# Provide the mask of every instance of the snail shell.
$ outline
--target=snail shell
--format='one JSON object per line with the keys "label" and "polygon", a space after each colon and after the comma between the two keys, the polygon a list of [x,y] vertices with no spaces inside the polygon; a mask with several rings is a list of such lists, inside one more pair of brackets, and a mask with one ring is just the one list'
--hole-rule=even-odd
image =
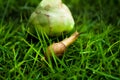
{"label": "snail shell", "polygon": [[61,42],[57,42],[59,43],[54,43],[48,47],[46,52],[45,57],[49,56],[50,58],[52,55],[53,52],[56,56],[60,57],[58,56],[62,56],[66,49],[66,46]]}

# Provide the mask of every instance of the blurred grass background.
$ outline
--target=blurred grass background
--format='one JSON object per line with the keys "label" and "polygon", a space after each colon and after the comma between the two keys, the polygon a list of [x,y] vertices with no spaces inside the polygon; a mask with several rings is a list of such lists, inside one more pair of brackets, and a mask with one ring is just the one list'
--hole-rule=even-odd
{"label": "blurred grass background", "polygon": [[[72,12],[73,15],[76,20],[78,16],[78,14],[80,18],[84,18],[83,17],[86,13],[86,18],[96,21],[94,20],[104,20],[104,22],[113,24],[118,25],[120,24],[119,16],[120,12],[119,10],[120,4],[119,6],[120,2],[119,0],[111,0],[107,1],[101,0],[95,1],[97,0],[85,0],[87,1],[81,0],[74,0],[66,1],[68,0],[63,0],[64,3],[68,5],[68,6]],[[7,19],[13,18],[13,19],[17,17],[19,19],[20,19],[22,15],[23,18],[29,17],[32,11],[34,11],[34,10],[40,1],[41,0],[34,0],[36,1],[30,0],[25,0],[27,1],[22,0],[18,1],[14,0],[5,0],[7,1],[1,0],[0,3],[0,11],[1,9],[0,15],[1,19],[3,17],[5,17],[5,21]],[[79,19],[82,20],[84,19]],[[5,11],[6,9],[6,13]]]}
{"label": "blurred grass background", "polygon": [[[17,0],[19,1],[13,0],[0,0],[0,54],[0,80],[11,80],[15,79],[22,80],[20,79],[27,80],[31,80],[36,79],[34,80],[47,79],[66,79],[80,80],[78,79],[87,80],[85,79],[92,80],[96,80],[94,79],[101,80],[119,80],[120,78],[120,44],[120,15],[119,17],[120,12],[119,7],[120,9],[120,0],[67,0],[63,0],[63,1],[70,9],[72,13],[75,20],[75,31],[76,29],[80,32],[87,32],[85,33],[80,35],[80,37],[74,44],[69,47],[61,59],[56,58],[53,63],[51,62],[44,62],[40,60],[43,52],[46,47],[47,47],[47,43],[45,42],[51,42],[54,40],[50,38],[44,39],[47,37],[43,36],[39,38],[38,36],[38,41],[29,40],[27,39],[28,33],[26,33],[26,25],[28,21],[29,17],[41,0]],[[65,37],[67,36],[62,36]]]}

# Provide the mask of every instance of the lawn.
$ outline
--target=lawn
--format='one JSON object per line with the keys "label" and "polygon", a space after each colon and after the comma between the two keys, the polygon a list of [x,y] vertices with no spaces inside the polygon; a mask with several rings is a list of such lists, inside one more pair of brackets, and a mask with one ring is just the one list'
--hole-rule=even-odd
{"label": "lawn", "polygon": [[[119,17],[120,12],[119,7],[120,9],[120,1],[118,0],[68,0],[63,0],[63,1],[70,9],[74,18],[75,22],[75,29],[68,34],[57,37],[50,37],[43,34],[41,35],[37,35],[36,38],[30,35],[27,31],[27,27],[26,27],[30,16],[38,4],[40,0],[18,0],[20,1],[12,0],[0,0],[0,80],[46,80],[50,79],[55,80],[55,79],[62,80],[66,79],[71,80],[120,80],[120,15]],[[63,56],[59,58],[57,57],[56,57],[52,60],[40,60],[44,57],[44,53],[48,45],[52,44],[51,43],[60,41],[65,38],[70,36],[74,31],[75,33],[76,29],[79,33],[81,33],[79,37],[73,44],[68,47]],[[85,32],[83,33],[80,32]]]}

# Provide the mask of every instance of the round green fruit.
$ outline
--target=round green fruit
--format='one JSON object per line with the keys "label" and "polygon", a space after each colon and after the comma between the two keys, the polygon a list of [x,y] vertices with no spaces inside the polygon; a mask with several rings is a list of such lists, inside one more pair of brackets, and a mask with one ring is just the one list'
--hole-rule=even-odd
{"label": "round green fruit", "polygon": [[66,5],[61,2],[63,1],[59,0],[42,0],[36,9],[31,15],[29,21],[30,26],[29,27],[29,31],[33,33],[35,32],[32,30],[36,29],[40,35],[42,33],[40,32],[45,32],[47,35],[52,36],[56,36],[60,35],[65,32],[67,33],[71,31],[74,27],[74,21],[70,11]]}

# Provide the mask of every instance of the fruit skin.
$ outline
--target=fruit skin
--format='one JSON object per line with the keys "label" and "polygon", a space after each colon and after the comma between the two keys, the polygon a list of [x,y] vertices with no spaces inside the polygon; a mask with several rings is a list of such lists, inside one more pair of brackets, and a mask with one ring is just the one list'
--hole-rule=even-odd
{"label": "fruit skin", "polygon": [[67,33],[71,31],[74,27],[74,21],[70,11],[66,5],[61,2],[63,1],[59,0],[43,0],[38,6],[35,11],[31,14],[31,16],[29,20],[29,23],[30,25],[28,30],[33,33],[35,33],[34,30],[35,32],[34,28],[35,29],[37,30],[40,35],[42,33],[40,32],[45,32],[47,35],[52,36],[56,36],[60,35],[65,32]]}

